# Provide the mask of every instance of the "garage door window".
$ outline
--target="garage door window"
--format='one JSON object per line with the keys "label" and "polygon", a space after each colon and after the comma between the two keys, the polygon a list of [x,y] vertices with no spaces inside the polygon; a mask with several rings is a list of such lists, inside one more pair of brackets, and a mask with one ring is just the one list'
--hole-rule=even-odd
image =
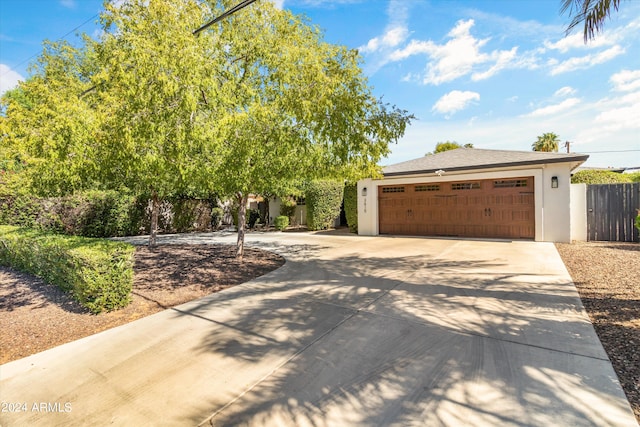
{"label": "garage door window", "polygon": [[382,193],[404,193],[405,191],[405,187],[403,186],[400,186],[396,187],[385,187],[382,189]]}
{"label": "garage door window", "polygon": [[508,188],[523,187],[527,187],[527,180],[525,179],[519,179],[517,180],[499,180],[494,181],[494,188]]}
{"label": "garage door window", "polygon": [[478,182],[467,182],[465,183],[455,183],[451,184],[451,189],[454,190],[467,190],[480,189],[480,183]]}
{"label": "garage door window", "polygon": [[440,191],[440,185],[416,185],[415,188],[415,192],[423,192],[436,191]]}

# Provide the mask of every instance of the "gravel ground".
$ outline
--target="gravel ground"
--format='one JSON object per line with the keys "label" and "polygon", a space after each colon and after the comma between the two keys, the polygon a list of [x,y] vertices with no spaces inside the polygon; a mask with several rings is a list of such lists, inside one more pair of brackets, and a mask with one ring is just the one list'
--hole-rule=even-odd
{"label": "gravel ground", "polygon": [[571,244],[555,244],[577,288],[584,306],[610,359],[640,424],[640,244],[634,243],[606,242],[576,242]]}
{"label": "gravel ground", "polygon": [[[197,298],[252,279],[275,269],[285,263],[282,258],[269,252],[247,249],[244,263],[240,264],[234,259],[234,247],[220,245],[164,245],[151,252],[146,246],[137,248],[132,302],[128,307],[114,312],[92,315],[56,287],[48,285],[37,278],[0,266],[0,323],[3,329],[0,339],[0,364],[36,353],[61,344],[111,328],[154,313],[166,308]],[[609,356],[639,422],[640,414],[640,244],[608,242],[580,242],[571,244],[556,244],[558,250],[579,292],[584,305]]]}

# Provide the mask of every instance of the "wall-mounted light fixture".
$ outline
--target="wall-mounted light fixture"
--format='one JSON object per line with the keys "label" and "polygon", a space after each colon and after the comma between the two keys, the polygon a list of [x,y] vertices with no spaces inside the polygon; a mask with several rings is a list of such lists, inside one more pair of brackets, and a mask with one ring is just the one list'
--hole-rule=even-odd
{"label": "wall-mounted light fixture", "polygon": [[361,194],[362,194],[363,197],[366,197],[367,195],[367,187],[363,187],[362,190]]}
{"label": "wall-mounted light fixture", "polygon": [[556,176],[552,176],[551,179],[551,188],[558,188],[558,177]]}

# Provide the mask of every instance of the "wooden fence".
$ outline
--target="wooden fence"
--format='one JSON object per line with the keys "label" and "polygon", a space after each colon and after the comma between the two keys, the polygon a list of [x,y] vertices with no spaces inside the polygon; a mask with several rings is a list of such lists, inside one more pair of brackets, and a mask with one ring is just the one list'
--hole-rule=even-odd
{"label": "wooden fence", "polygon": [[634,224],[640,208],[640,182],[631,184],[608,184],[588,185],[586,194],[587,202],[587,237],[589,241],[611,241],[634,242],[640,241],[639,233]]}

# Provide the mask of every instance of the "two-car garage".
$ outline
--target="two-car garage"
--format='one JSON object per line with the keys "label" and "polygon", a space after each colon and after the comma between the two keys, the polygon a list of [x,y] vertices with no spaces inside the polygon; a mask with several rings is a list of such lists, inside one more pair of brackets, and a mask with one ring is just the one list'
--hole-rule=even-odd
{"label": "two-car garage", "polygon": [[460,148],[384,167],[382,179],[365,179],[358,182],[358,234],[365,235],[449,236],[467,238],[532,239],[537,241],[566,242],[571,241],[571,172],[589,157],[584,154],[512,151]]}
{"label": "two-car garage", "polygon": [[519,177],[507,179],[471,180],[447,182],[378,186],[379,234],[411,235],[533,239],[535,235],[534,177]]}

